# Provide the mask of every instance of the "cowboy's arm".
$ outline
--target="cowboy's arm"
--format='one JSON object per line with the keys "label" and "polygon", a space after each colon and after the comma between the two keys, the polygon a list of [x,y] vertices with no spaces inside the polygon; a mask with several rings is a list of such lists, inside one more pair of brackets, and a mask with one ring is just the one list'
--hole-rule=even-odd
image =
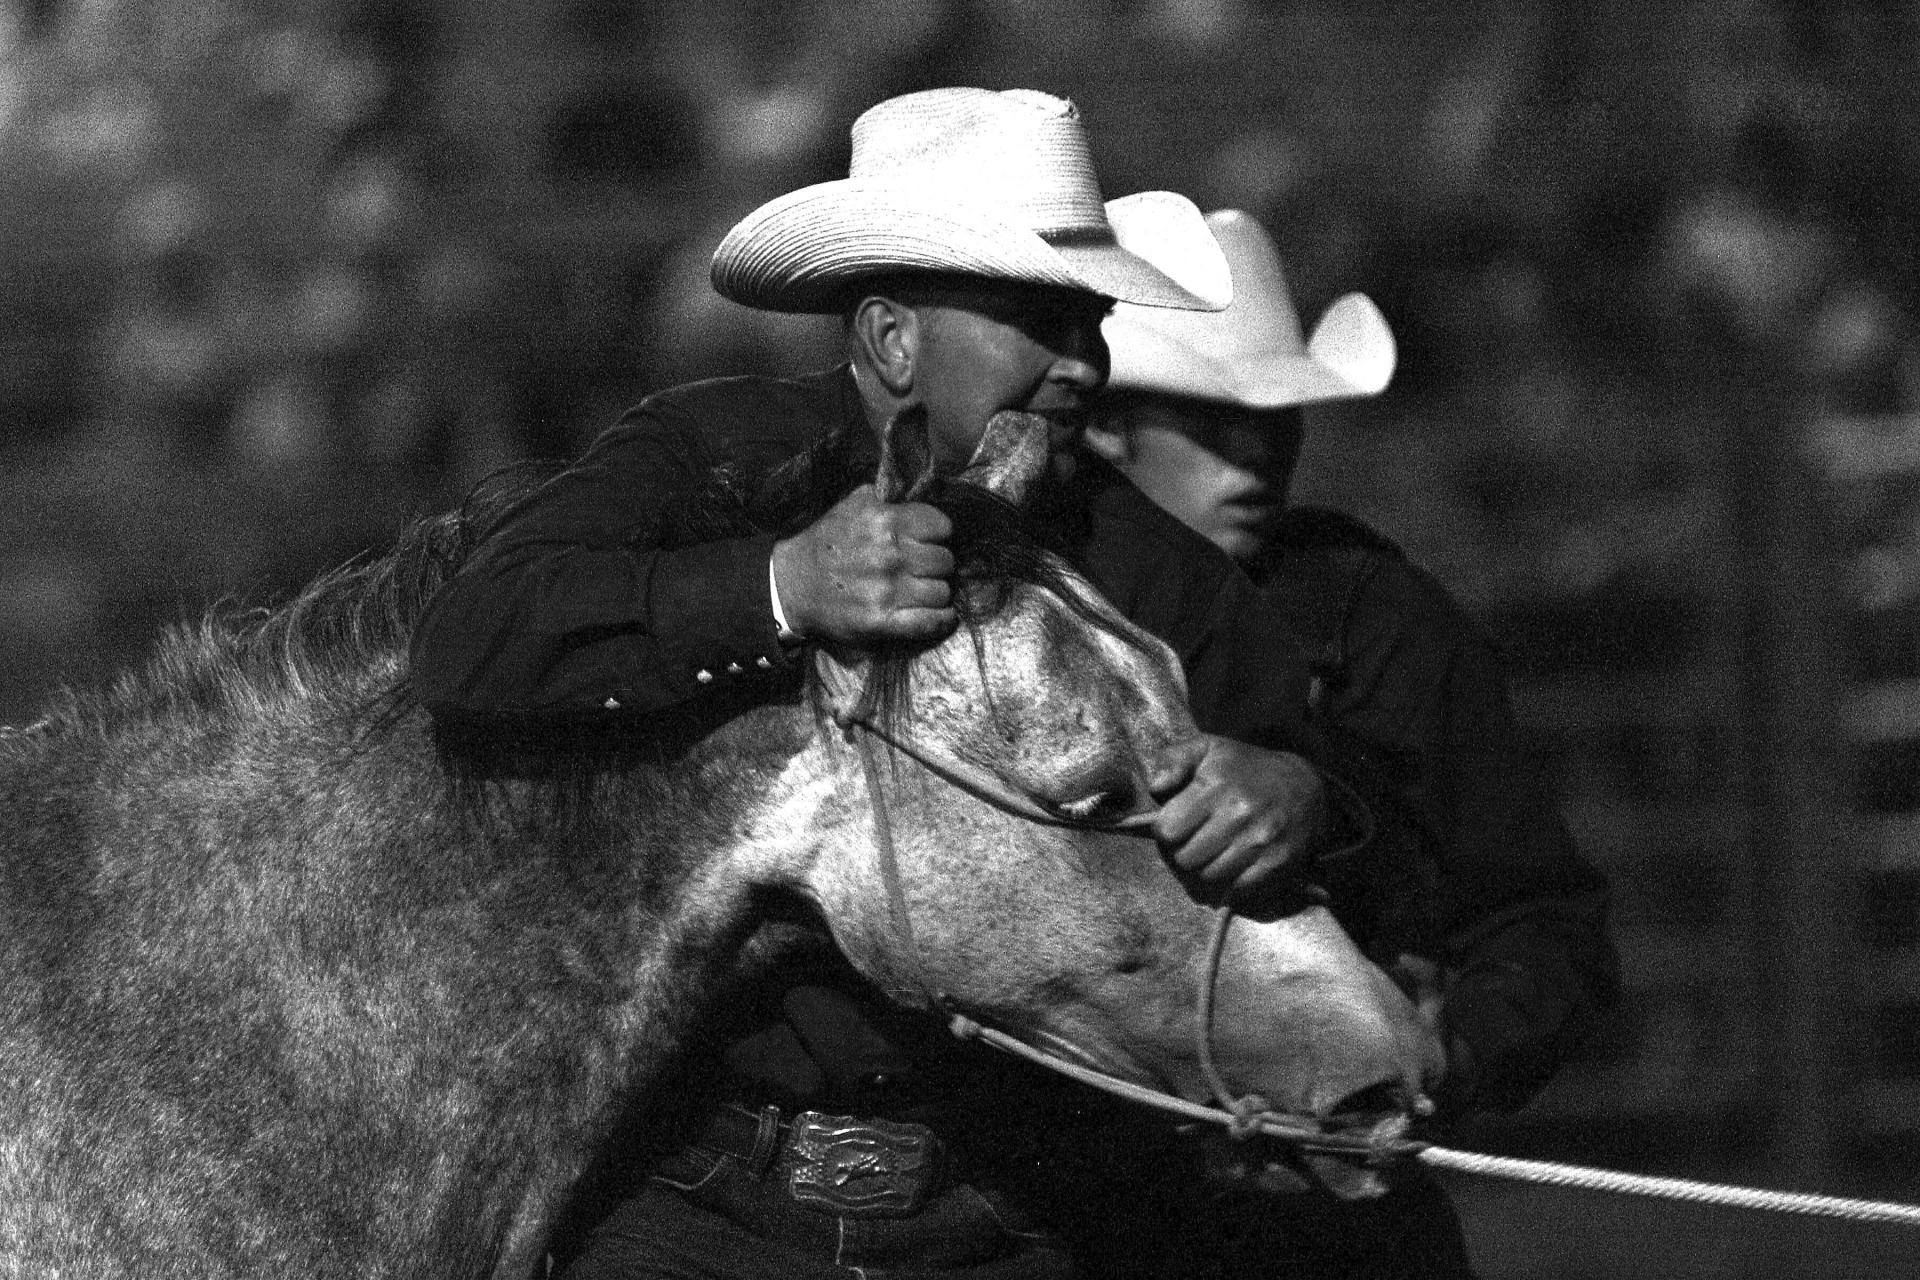
{"label": "cowboy's arm", "polygon": [[684,535],[693,507],[708,498],[712,460],[699,421],[649,401],[600,438],[584,457],[503,515],[458,573],[432,599],[412,641],[412,682],[422,703],[437,713],[470,717],[603,715],[618,710],[650,712],[697,699],[750,673],[764,673],[787,665],[770,605],[768,570],[773,542],[769,535],[696,539]]}
{"label": "cowboy's arm", "polygon": [[1434,581],[1398,561],[1373,579],[1356,605],[1351,631],[1353,658],[1347,681],[1330,708],[1337,724],[1407,751],[1416,766],[1403,789],[1404,812],[1418,815],[1439,855],[1435,912],[1445,984],[1439,1019],[1449,1044],[1450,1078],[1441,1098],[1450,1111],[1474,1106],[1510,1111],[1534,1096],[1617,999],[1617,956],[1606,927],[1607,891],[1603,876],[1579,854],[1544,777],[1522,751],[1504,673],[1489,643]]}
{"label": "cowboy's arm", "polygon": [[1449,979],[1441,1008],[1444,1026],[1466,1046],[1467,1101],[1482,1107],[1509,1111],[1528,1101],[1579,1047],[1618,998],[1618,958],[1607,929],[1608,890],[1601,872],[1579,854],[1540,769],[1516,748],[1520,739],[1503,676],[1484,643],[1463,650],[1448,687],[1447,742],[1440,760],[1455,832],[1441,884],[1441,914]]}
{"label": "cowboy's arm", "polygon": [[1245,894],[1321,849],[1345,845],[1367,821],[1349,802],[1350,789],[1329,783],[1325,758],[1304,713],[1309,673],[1304,649],[1294,640],[1284,614],[1224,553],[1155,504],[1102,461],[1083,460],[1075,501],[1085,520],[1072,544],[1076,564],[1124,616],[1170,645],[1181,664],[1200,738],[1168,748],[1148,782],[1163,810],[1155,832],[1171,861],[1210,895]]}

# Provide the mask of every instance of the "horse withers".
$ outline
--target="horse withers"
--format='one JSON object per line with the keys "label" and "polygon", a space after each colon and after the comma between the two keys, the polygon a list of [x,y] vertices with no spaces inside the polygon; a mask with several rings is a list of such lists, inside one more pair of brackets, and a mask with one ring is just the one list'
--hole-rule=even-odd
{"label": "horse withers", "polygon": [[[570,1187],[620,1113],[672,1110],[664,1092],[684,1043],[774,903],[805,903],[859,969],[907,1003],[932,999],[1126,1076],[1202,1097],[1193,1012],[1214,915],[1188,897],[1148,840],[1016,818],[897,755],[869,775],[841,726],[849,691],[907,687],[903,699],[862,698],[905,735],[987,772],[1008,790],[1069,815],[1140,796],[1145,754],[1193,731],[1173,659],[1044,555],[962,575],[967,624],[944,644],[905,658],[818,654],[806,684],[683,743],[609,752],[590,778],[459,777],[423,712],[403,699],[406,632],[422,598],[459,557],[460,522],[426,523],[386,559],[326,578],[279,611],[172,634],[144,672],[59,707],[40,728],[0,739],[0,1269],[11,1278],[527,1277]],[[1219,971],[1214,1051],[1234,1084],[1304,1116],[1332,1117],[1350,1096],[1412,1098],[1435,1053],[1407,1002],[1316,907],[1235,930]]]}

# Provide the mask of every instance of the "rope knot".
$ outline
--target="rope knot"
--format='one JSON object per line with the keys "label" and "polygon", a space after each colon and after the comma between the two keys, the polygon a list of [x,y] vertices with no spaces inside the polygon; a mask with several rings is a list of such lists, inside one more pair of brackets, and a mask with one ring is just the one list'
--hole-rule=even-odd
{"label": "rope knot", "polygon": [[1227,1124],[1228,1134],[1234,1139],[1243,1141],[1260,1135],[1264,1130],[1266,1121],[1274,1115],[1273,1107],[1265,1097],[1257,1093],[1250,1093],[1230,1101],[1228,1107],[1231,1117]]}

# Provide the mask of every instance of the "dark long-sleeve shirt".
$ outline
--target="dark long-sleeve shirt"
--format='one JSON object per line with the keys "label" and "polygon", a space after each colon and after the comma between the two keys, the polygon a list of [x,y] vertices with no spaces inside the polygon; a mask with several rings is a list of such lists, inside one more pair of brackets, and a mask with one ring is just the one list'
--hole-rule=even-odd
{"label": "dark long-sleeve shirt", "polygon": [[722,513],[700,509],[740,498],[724,482],[749,483],[862,411],[849,376],[840,372],[795,380],[733,379],[697,384],[647,398],[595,442],[581,459],[502,516],[461,572],[433,599],[413,638],[411,679],[417,696],[435,713],[470,716],[644,714],[695,701],[736,678],[788,667],[771,608],[768,568],[774,538],[768,532],[707,537],[701,525]]}
{"label": "dark long-sleeve shirt", "polygon": [[[793,674],[772,614],[768,572],[773,533],[739,534],[743,515],[764,529],[816,514],[874,472],[878,453],[848,368],[793,379],[733,378],[694,384],[650,396],[595,442],[581,459],[503,515],[456,577],[433,598],[413,638],[411,681],[416,696],[436,715],[464,720],[649,716],[735,696],[734,686]],[[1101,483],[1079,486],[1065,540],[1094,583],[1129,617],[1170,644],[1184,663],[1197,722],[1209,731],[1282,745],[1300,742],[1306,678],[1304,658],[1274,610],[1225,556],[1110,472]],[[831,437],[841,445],[829,489],[774,493],[768,479],[780,465]]]}

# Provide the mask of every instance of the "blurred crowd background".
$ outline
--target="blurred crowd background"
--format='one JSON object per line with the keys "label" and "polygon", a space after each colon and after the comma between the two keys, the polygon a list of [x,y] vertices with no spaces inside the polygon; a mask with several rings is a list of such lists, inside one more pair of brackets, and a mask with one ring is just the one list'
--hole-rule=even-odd
{"label": "blurred crowd background", "polygon": [[[844,172],[848,123],[880,97],[935,84],[1038,87],[1075,98],[1089,120],[1109,196],[1157,186],[1261,214],[1278,238],[1307,319],[1347,289],[1370,292],[1397,329],[1403,366],[1385,397],[1315,414],[1300,494],[1365,515],[1457,590],[1507,648],[1530,741],[1555,766],[1577,833],[1615,879],[1629,1000],[1605,1038],[1530,1111],[1461,1136],[1463,1144],[1664,1172],[1920,1201],[1920,353],[1913,322],[1920,267],[1920,7],[1894,0],[1453,0],[0,0],[0,721],[25,723],[61,684],[91,684],[136,660],[159,627],[221,600],[271,601],[519,457],[570,455],[649,389],[708,373],[809,369],[833,357],[834,323],[747,313],[710,293],[705,264],[724,228],[769,195]],[[1912,1235],[1462,1182],[1461,1193],[1489,1276],[1853,1276],[1911,1267]]]}

